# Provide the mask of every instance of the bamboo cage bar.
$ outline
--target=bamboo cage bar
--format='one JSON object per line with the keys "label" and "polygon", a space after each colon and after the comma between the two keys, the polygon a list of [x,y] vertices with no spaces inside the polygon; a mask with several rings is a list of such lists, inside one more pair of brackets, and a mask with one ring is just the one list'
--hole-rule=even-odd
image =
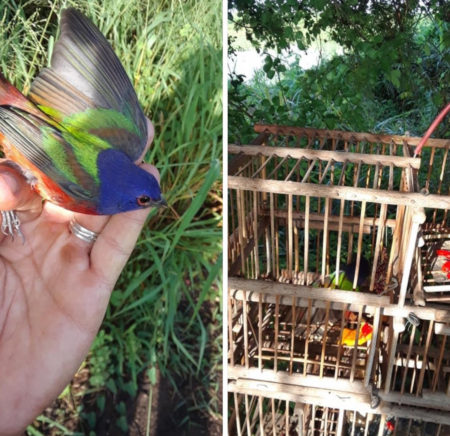
{"label": "bamboo cage bar", "polygon": [[[244,153],[250,156],[263,156],[270,157],[277,156],[284,159],[274,168],[272,175],[288,158],[293,159],[305,159],[313,161],[307,173],[309,175],[319,159],[327,162],[326,166],[319,184],[321,184],[328,170],[332,164],[336,162],[345,163],[358,163],[362,162],[372,165],[381,165],[385,166],[393,164],[394,166],[402,168],[409,168],[420,169],[420,159],[398,156],[388,156],[358,153],[332,151],[277,147],[264,147],[248,145],[240,145],[230,144],[227,151],[232,154]],[[248,162],[236,175],[237,176],[248,166]]]}
{"label": "bamboo cage bar", "polygon": [[421,193],[412,193],[407,196],[399,192],[386,192],[382,190],[342,186],[338,187],[331,186],[317,185],[309,183],[285,181],[254,179],[242,177],[228,176],[228,186],[232,189],[244,189],[252,191],[265,192],[275,194],[296,194],[300,193],[316,197],[326,197],[335,199],[339,199],[376,202],[382,204],[400,205],[417,207],[450,209],[450,199],[448,196],[432,195],[425,195]]}
{"label": "bamboo cage bar", "polygon": [[[298,386],[290,384],[282,385],[280,390],[279,383],[268,381],[253,380],[247,379],[243,380],[239,379],[229,382],[228,388],[229,392],[238,393],[248,392],[249,395],[259,396],[318,405],[319,406],[353,410],[359,413],[386,413],[390,408],[394,409],[397,402],[401,400],[405,401],[405,396],[393,395],[385,395],[381,394],[383,401],[376,407],[370,407],[369,400],[367,394],[360,394],[347,391],[339,391],[308,386]],[[435,407],[430,407],[425,410],[421,410],[421,403],[415,396],[407,396],[409,402],[400,406],[397,410],[398,416],[409,417],[433,420],[438,417],[435,421],[443,424],[450,425],[450,416],[447,412],[448,410],[448,403],[444,403],[445,410],[439,411],[443,408],[438,405],[439,397],[427,403],[427,404]],[[410,414],[414,409],[418,414],[415,416]]]}
{"label": "bamboo cage bar", "polygon": [[[296,373],[292,375],[286,374],[274,374],[268,370],[259,371],[255,369],[236,366],[230,369],[229,376],[230,380],[237,380],[241,383],[251,382],[254,386],[264,387],[266,382],[275,389],[278,383],[283,389],[287,385],[295,387],[293,389],[297,392],[303,391],[307,396],[311,389],[317,389],[326,397],[330,397],[341,396],[346,399],[355,398],[371,410],[375,410],[369,404],[368,400],[370,395],[363,382],[359,381],[342,380],[328,380],[322,377],[310,375],[306,376]],[[403,394],[396,392],[384,393],[380,391],[379,396],[383,401],[414,406],[419,406],[433,409],[450,411],[450,400],[445,392],[437,393],[429,389],[425,389],[420,397],[414,394]]]}
{"label": "bamboo cage bar", "polygon": [[399,435],[415,431],[443,436],[450,433],[450,329],[450,279],[446,281],[435,271],[443,264],[437,257],[437,249],[450,249],[450,140],[428,139],[419,158],[410,157],[420,138],[262,125],[257,125],[254,130],[260,134],[250,145],[229,145],[230,161],[228,182],[230,199],[228,320],[229,360],[228,372],[231,409],[229,434],[385,435],[388,425]]}
{"label": "bamboo cage bar", "polygon": [[[396,304],[388,304],[384,305],[378,300],[384,296],[376,297],[373,302],[367,304],[365,308],[368,314],[374,315],[377,307],[383,307],[383,313],[387,316],[395,316],[407,319],[411,312],[423,320],[434,320],[446,323],[450,323],[450,314],[448,310],[444,308],[409,306],[400,307]],[[297,307],[306,307],[311,299],[296,295],[300,292],[299,285],[280,284],[283,286],[279,287],[277,282],[272,285],[277,290],[287,290],[279,299],[281,304],[289,304],[293,296],[297,297],[295,303]],[[331,308],[337,310],[341,310],[345,304],[349,304],[348,310],[354,312],[358,311],[357,301],[367,300],[365,295],[355,297],[357,303],[347,303],[349,297],[342,293],[343,297],[340,301],[336,293],[330,294],[327,299],[331,299]],[[258,301],[260,295],[263,303],[270,304],[275,304],[275,293],[270,289],[264,289],[258,290],[254,288],[247,297],[249,301]],[[241,302],[244,298],[243,291],[233,287],[229,293],[229,297]],[[310,307],[325,309],[325,302],[321,299],[315,299]],[[237,283],[235,281],[240,279],[230,278],[229,282]]]}
{"label": "bamboo cage bar", "polygon": [[[291,135],[298,138],[307,137],[312,145],[313,138],[321,138],[332,139],[357,143],[365,142],[366,143],[373,143],[394,144],[403,145],[406,140],[409,145],[414,147],[417,146],[422,138],[418,137],[401,136],[351,132],[328,130],[317,129],[297,127],[256,124],[254,129],[256,133],[271,135]],[[423,147],[432,147],[436,149],[442,148],[446,149],[450,147],[450,139],[445,139],[429,138]]]}

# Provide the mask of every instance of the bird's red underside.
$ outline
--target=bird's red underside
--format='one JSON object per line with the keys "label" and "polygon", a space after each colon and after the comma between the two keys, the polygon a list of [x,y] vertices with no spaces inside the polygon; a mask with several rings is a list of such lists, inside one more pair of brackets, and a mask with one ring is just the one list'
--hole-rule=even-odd
{"label": "bird's red underside", "polygon": [[33,185],[33,189],[44,199],[56,204],[66,209],[81,213],[92,214],[97,214],[92,208],[75,200],[68,195],[54,182],[43,173],[20,153],[18,152],[16,148],[9,143],[4,136],[0,132],[0,143],[7,159],[9,159],[17,164],[22,168],[31,172],[37,178],[37,183]]}

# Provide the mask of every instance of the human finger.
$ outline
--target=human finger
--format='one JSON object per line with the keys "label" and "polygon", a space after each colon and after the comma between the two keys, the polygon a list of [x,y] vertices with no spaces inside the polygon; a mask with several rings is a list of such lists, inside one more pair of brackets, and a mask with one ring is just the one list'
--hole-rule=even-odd
{"label": "human finger", "polygon": [[[151,209],[147,208],[118,214],[111,217],[100,234],[91,251],[91,268],[98,276],[112,288],[131,254],[148,215]],[[159,172],[155,167],[148,164],[142,164],[141,167],[155,176],[159,182]]]}
{"label": "human finger", "polygon": [[153,142],[154,136],[155,130],[154,132],[154,127],[151,121],[147,118],[146,117],[147,122],[147,126],[148,136],[146,145],[144,149],[144,150],[140,156],[136,161],[136,163],[141,163],[152,142]]}
{"label": "human finger", "polygon": [[85,233],[90,231],[99,234],[108,220],[109,220],[110,216],[92,215],[78,213],[65,209],[57,205],[47,202],[45,205],[42,215],[47,222],[50,222],[56,225],[63,224],[66,226],[68,237],[72,246],[78,247],[77,253],[81,256],[85,256],[91,250],[93,241],[85,240],[76,235],[79,234],[80,226],[82,227],[81,232]]}
{"label": "human finger", "polygon": [[9,161],[0,159],[0,210],[19,210],[35,209],[40,205],[41,201],[40,197],[33,191],[28,183],[17,168]]}

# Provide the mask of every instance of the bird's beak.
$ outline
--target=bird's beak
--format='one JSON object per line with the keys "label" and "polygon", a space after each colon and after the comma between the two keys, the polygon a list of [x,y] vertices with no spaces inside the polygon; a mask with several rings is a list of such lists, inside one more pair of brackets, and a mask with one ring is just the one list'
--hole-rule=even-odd
{"label": "bird's beak", "polygon": [[165,199],[161,196],[160,200],[156,201],[152,203],[152,206],[159,208],[162,207],[167,207],[168,205]]}

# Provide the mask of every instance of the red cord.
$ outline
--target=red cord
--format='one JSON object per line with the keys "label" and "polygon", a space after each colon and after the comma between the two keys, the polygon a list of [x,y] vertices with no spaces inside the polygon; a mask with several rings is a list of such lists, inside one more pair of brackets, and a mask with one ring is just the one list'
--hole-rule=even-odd
{"label": "red cord", "polygon": [[415,157],[420,153],[423,146],[431,135],[435,129],[440,123],[445,116],[450,110],[450,102],[439,114],[430,126],[424,136],[419,143],[416,148],[414,152],[414,157]]}

